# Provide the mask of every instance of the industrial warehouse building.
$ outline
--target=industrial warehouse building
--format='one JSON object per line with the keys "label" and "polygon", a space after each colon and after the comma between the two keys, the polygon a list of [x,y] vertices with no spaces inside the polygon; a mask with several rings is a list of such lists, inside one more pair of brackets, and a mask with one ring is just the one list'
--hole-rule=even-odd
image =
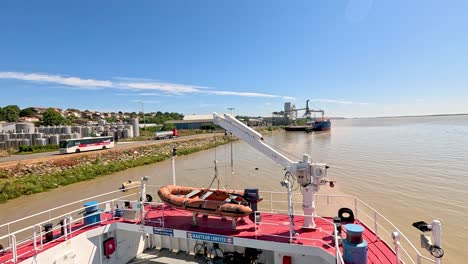
{"label": "industrial warehouse building", "polygon": [[175,120],[167,121],[167,123],[173,123],[176,127],[178,129],[199,129],[205,124],[213,124],[213,116],[211,115],[188,115],[184,116],[183,120]]}

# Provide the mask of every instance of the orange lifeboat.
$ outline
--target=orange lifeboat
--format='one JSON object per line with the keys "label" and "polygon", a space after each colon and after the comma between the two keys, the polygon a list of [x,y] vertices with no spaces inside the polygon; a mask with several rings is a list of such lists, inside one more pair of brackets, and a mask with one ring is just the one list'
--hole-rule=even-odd
{"label": "orange lifeboat", "polygon": [[194,212],[218,216],[237,217],[242,217],[250,215],[253,210],[249,207],[249,203],[244,197],[244,191],[234,190],[215,190],[211,189],[187,187],[168,185],[160,188],[158,192],[159,197],[164,203],[175,207]]}

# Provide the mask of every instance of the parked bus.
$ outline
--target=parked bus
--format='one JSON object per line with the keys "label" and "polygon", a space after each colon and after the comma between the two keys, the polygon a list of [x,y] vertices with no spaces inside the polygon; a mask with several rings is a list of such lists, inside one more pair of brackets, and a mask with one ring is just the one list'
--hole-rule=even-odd
{"label": "parked bus", "polygon": [[76,139],[69,139],[60,141],[59,148],[60,153],[78,153],[84,151],[88,151],[104,149],[109,149],[114,147],[114,138],[110,136],[106,136],[104,137],[91,137]]}

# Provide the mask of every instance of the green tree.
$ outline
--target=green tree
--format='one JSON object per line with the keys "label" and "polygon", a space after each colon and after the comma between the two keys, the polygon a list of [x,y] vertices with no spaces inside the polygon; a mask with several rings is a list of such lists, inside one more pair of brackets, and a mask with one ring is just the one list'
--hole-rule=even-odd
{"label": "green tree", "polygon": [[5,120],[8,122],[15,122],[17,121],[19,117],[20,109],[17,105],[9,105],[3,108],[4,116]]}
{"label": "green tree", "polygon": [[117,118],[113,117],[108,117],[110,118],[106,118],[106,121],[110,123],[116,123],[118,121]]}
{"label": "green tree", "polygon": [[59,113],[52,108],[48,108],[43,114],[43,116],[42,121],[43,125],[54,126],[64,124],[66,121],[64,117]]}
{"label": "green tree", "polygon": [[174,124],[169,122],[168,122],[164,123],[164,124],[161,130],[163,131],[167,131],[172,130],[176,128]]}
{"label": "green tree", "polygon": [[65,118],[65,123],[68,125],[76,124],[76,123],[78,119],[77,117],[73,115],[70,115]]}
{"label": "green tree", "polygon": [[29,107],[24,109],[23,109],[19,112],[19,116],[22,117],[31,117],[37,114],[37,112],[33,109],[35,108]]}
{"label": "green tree", "polygon": [[0,121],[6,121],[5,113],[4,109],[0,107]]}

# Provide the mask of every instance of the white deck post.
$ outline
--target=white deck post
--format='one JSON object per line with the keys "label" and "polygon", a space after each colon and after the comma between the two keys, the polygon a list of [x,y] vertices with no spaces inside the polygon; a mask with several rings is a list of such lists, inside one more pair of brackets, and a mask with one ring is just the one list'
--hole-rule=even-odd
{"label": "white deck post", "polygon": [[61,221],[63,221],[63,225],[62,227],[64,231],[64,239],[67,240],[68,240],[68,217],[66,217]]}
{"label": "white deck post", "polygon": [[10,239],[10,245],[12,252],[12,259],[13,263],[17,263],[17,247],[16,236],[13,234],[11,234],[9,235]]}
{"label": "white deck post", "polygon": [[177,149],[174,147],[172,151],[172,156],[171,160],[172,166],[172,179],[173,183],[171,184],[176,185],[176,180],[175,163],[175,158],[177,154]]}
{"label": "white deck post", "polygon": [[[33,242],[35,254],[37,254],[38,249],[37,244],[37,240],[39,236],[40,245],[40,248],[42,251],[43,247],[43,243],[41,227],[39,224],[35,224],[33,228]],[[39,230],[39,234],[38,235],[37,230]]]}
{"label": "white deck post", "polygon": [[398,232],[394,232],[393,231],[392,236],[395,252],[396,260],[396,264],[400,264],[401,263],[400,254],[400,234]]}
{"label": "white deck post", "polygon": [[[441,234],[442,236],[441,222],[437,220],[433,220],[432,225],[433,247],[434,246],[440,248],[441,248]],[[442,262],[441,258],[436,258],[434,259],[436,264],[441,264]]]}
{"label": "white deck post", "polygon": [[140,195],[141,193],[140,202],[140,221],[143,226],[145,223],[145,218],[144,220],[145,215],[145,211],[144,207],[146,198],[146,182],[148,179],[148,177],[142,177],[140,183],[141,190]]}
{"label": "white deck post", "polygon": [[291,184],[288,182],[286,182],[286,186],[288,191],[288,204],[289,222],[290,222],[289,225],[290,232],[289,233],[290,237],[289,242],[292,243],[293,243],[294,230],[294,224],[293,219],[294,215],[292,201],[292,195]]}
{"label": "white deck post", "polygon": [[379,241],[380,240],[378,230],[378,219],[377,221],[378,217],[377,219],[378,216],[376,211],[374,211],[374,230],[376,237],[377,241]]}

